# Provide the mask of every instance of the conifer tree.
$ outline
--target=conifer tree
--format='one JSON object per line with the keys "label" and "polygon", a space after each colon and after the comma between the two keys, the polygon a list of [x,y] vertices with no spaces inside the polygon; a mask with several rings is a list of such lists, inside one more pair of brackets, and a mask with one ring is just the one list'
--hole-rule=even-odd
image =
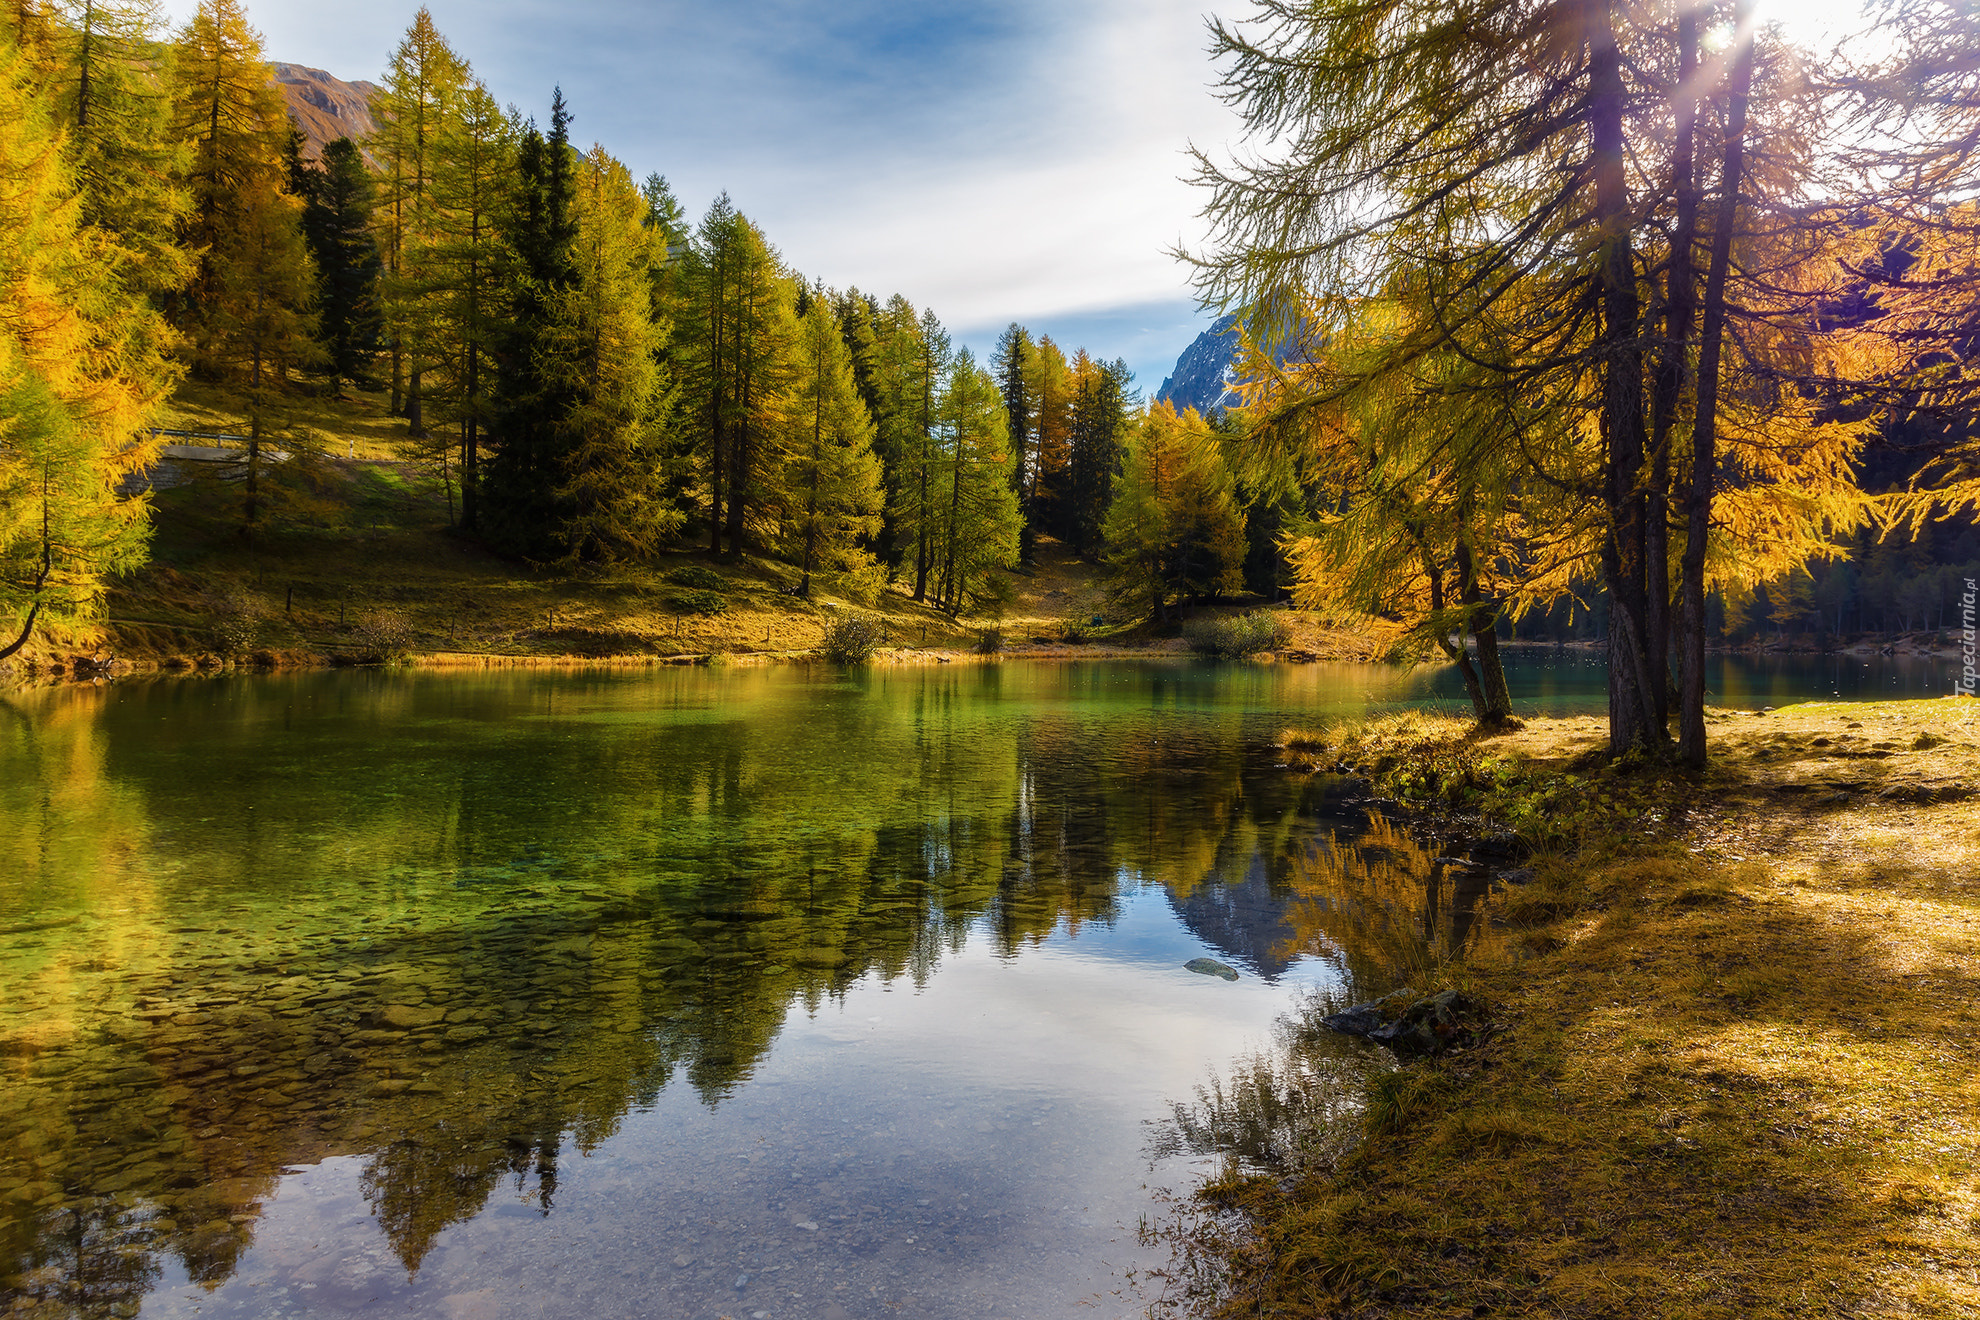
{"label": "conifer tree", "polygon": [[948,362],[949,338],[932,312],[919,313],[905,297],[896,293],[877,314],[873,374],[880,407],[875,416],[877,444],[883,455],[889,526],[898,563],[912,566],[914,600],[926,600],[933,559],[933,532],[937,525],[936,475],[941,453],[935,434],[936,403]]}
{"label": "conifer tree", "polygon": [[1235,498],[1235,482],[1224,460],[1214,431],[1192,408],[1179,415],[1167,401],[1151,405],[1128,436],[1103,529],[1107,561],[1113,572],[1110,593],[1130,609],[1151,612],[1159,622],[1167,619],[1169,605],[1240,590],[1245,552],[1242,515]]}
{"label": "conifer tree", "polygon": [[[208,365],[217,380],[240,388],[248,417],[247,445],[243,461],[242,525],[251,536],[267,509],[270,497],[288,493],[287,482],[268,489],[271,461],[298,464],[310,442],[306,433],[282,425],[281,399],[298,371],[322,363],[314,314],[310,310],[316,277],[301,230],[302,204],[269,173],[249,175],[234,200],[235,214],[226,245],[210,260],[212,301],[209,314]],[[281,453],[270,453],[269,440],[279,431]]]}
{"label": "conifer tree", "polygon": [[877,530],[883,500],[880,463],[872,448],[874,426],[858,390],[852,355],[830,300],[821,288],[810,300],[798,326],[793,381],[783,409],[786,428],[781,479],[784,541],[797,558],[801,573],[798,595],[809,599],[813,573],[821,567],[849,568],[865,557],[859,543]]}
{"label": "conifer tree", "polygon": [[662,499],[665,454],[661,424],[671,404],[671,385],[663,376],[657,353],[669,330],[652,316],[650,271],[665,258],[661,236],[646,226],[647,203],[624,165],[595,145],[577,167],[574,194],[575,237],[571,247],[571,277],[550,306],[551,324],[541,346],[547,371],[570,404],[554,425],[560,483],[555,496],[564,516],[555,533],[567,563],[594,563],[646,556],[679,521],[678,511]]}
{"label": "conifer tree", "polygon": [[1073,386],[1070,444],[1062,534],[1075,551],[1083,556],[1097,555],[1101,546],[1101,525],[1111,498],[1112,479],[1130,416],[1131,374],[1121,360],[1109,365],[1093,361],[1082,348],[1076,355],[1072,368]]}
{"label": "conifer tree", "polygon": [[0,659],[17,652],[42,626],[87,626],[97,615],[105,577],[141,564],[149,533],[146,499],[119,495],[122,478],[148,467],[157,452],[147,428],[177,373],[156,353],[156,339],[142,323],[148,309],[117,269],[121,249],[114,237],[88,222],[82,194],[65,167],[42,76],[13,44],[11,27],[0,23]]}
{"label": "conifer tree", "polygon": [[575,282],[574,245],[577,240],[572,152],[568,140],[569,116],[559,89],[554,93],[549,134],[529,125],[520,136],[513,184],[499,227],[503,237],[503,282],[511,292],[500,337],[491,419],[496,448],[485,467],[484,510],[489,540],[506,551],[540,560],[562,553],[556,530],[568,515],[556,498],[563,484],[558,427],[576,403],[568,376],[555,369],[552,347],[554,311]]}
{"label": "conifer tree", "polygon": [[715,200],[698,228],[684,277],[689,324],[682,349],[683,415],[708,476],[711,552],[720,555],[725,534],[731,551],[739,554],[749,536],[761,530],[761,511],[773,474],[774,444],[782,426],[779,409],[790,381],[796,331],[793,288],[763,234],[722,195]]}
{"label": "conifer tree", "polygon": [[959,615],[977,599],[995,573],[1018,562],[1022,527],[1005,424],[1007,413],[997,379],[979,367],[966,347],[951,357],[936,407],[936,434],[944,456],[938,478],[936,525],[931,534],[931,552],[936,565],[935,602],[952,615]]}
{"label": "conifer tree", "polygon": [[1067,508],[1066,487],[1070,461],[1073,383],[1066,357],[1050,336],[1040,336],[1027,362],[1026,392],[1032,402],[1034,440],[1027,487],[1020,491],[1021,508],[1034,534],[1046,529],[1062,540],[1066,537]]}
{"label": "conifer tree", "polygon": [[379,204],[384,272],[384,314],[392,365],[392,409],[405,415],[415,437],[423,433],[422,376],[429,363],[441,355],[428,259],[434,242],[433,181],[442,157],[440,144],[456,111],[455,102],[469,80],[469,68],[439,32],[428,9],[422,5],[392,57],[372,104],[378,128],[369,145],[381,171],[382,193]]}
{"label": "conifer tree", "polygon": [[432,222],[423,257],[429,272],[432,312],[441,330],[434,342],[445,385],[435,402],[451,426],[458,445],[462,525],[472,531],[480,529],[480,475],[482,438],[490,428],[494,406],[495,354],[501,343],[506,290],[502,240],[498,227],[516,168],[515,129],[480,81],[471,81],[460,93],[453,112],[443,120],[430,192]]}
{"label": "conifer tree", "polygon": [[250,26],[239,0],[203,0],[174,42],[172,135],[190,143],[189,204],[181,227],[180,244],[196,258],[186,290],[171,302],[195,372],[216,377],[221,359],[232,355],[221,337],[240,322],[241,308],[223,305],[242,257],[237,246],[259,232],[261,219],[252,214],[253,206],[274,202],[283,193],[288,122],[279,93],[268,78],[259,34]]}
{"label": "conifer tree", "polygon": [[[1030,388],[1029,370],[1034,348],[1028,329],[1014,322],[1000,335],[992,362],[998,380],[1006,415],[1006,431],[1013,461],[1011,479],[1018,500],[1021,517],[1028,515],[1027,498],[1032,478],[1031,466],[1035,401]],[[1028,563],[1032,556],[1034,531],[1027,516],[1020,541],[1020,559]]]}
{"label": "conifer tree", "polygon": [[192,256],[179,242],[179,228],[191,203],[185,183],[189,161],[187,142],[171,131],[173,112],[171,86],[172,47],[162,42],[156,0],[66,0],[61,9],[56,120],[65,132],[83,220],[114,239],[120,276],[126,285],[160,300],[181,289],[193,270]]}
{"label": "conifer tree", "polygon": [[325,144],[318,164],[303,167],[293,192],[303,199],[302,231],[317,274],[315,306],[328,369],[335,380],[361,382],[366,379],[381,338],[382,320],[379,297],[382,263],[373,227],[376,188],[356,145],[346,137]]}

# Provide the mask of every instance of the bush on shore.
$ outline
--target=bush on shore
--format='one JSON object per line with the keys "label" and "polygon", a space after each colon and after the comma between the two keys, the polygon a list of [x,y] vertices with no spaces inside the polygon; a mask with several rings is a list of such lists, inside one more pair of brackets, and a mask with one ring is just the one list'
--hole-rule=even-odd
{"label": "bush on shore", "polygon": [[1183,635],[1191,650],[1201,656],[1223,659],[1241,659],[1260,652],[1281,649],[1290,642],[1290,629],[1282,616],[1275,611],[1255,611],[1240,615],[1191,619],[1184,627]]}

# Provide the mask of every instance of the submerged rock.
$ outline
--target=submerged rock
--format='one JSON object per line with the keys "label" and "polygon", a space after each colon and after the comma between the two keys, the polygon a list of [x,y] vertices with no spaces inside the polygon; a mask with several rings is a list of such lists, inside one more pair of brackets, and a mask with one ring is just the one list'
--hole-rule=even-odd
{"label": "submerged rock", "polygon": [[1199,957],[1191,960],[1184,965],[1186,970],[1205,975],[1215,976],[1233,983],[1239,979],[1239,974],[1226,964],[1212,959]]}

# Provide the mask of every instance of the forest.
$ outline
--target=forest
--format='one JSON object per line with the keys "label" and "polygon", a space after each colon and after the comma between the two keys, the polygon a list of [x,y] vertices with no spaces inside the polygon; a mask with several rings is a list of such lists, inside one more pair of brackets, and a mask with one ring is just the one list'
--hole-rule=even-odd
{"label": "forest", "polygon": [[145,561],[155,414],[185,381],[229,390],[245,420],[234,512],[242,540],[323,517],[327,437],[302,403],[352,387],[386,391],[409,460],[438,475],[456,530],[517,561],[580,572],[687,545],[771,555],[855,600],[892,588],[957,616],[991,606],[1047,536],[1105,572],[1120,614],[1173,627],[1175,608],[1250,592],[1387,632],[1400,651],[1443,652],[1464,671],[1482,719],[1506,717],[1498,640],[1599,637],[1613,657],[1617,749],[1660,742],[1679,707],[1696,757],[1704,648],[1723,641],[1944,628],[1979,560],[1966,361],[1972,337],[1969,18],[1924,0],[1887,4],[1874,60],[1821,60],[1742,7],[1336,3],[1213,28],[1223,97],[1286,155],[1197,159],[1211,236],[1190,261],[1204,303],[1242,313],[1237,406],[1206,417],[1141,398],[1127,369],[1011,324],[987,362],[956,346],[933,310],[804,277],[724,194],[695,221],[660,174],[640,180],[603,145],[578,145],[561,89],[540,121],[495,99],[422,8],[388,61],[372,105],[378,131],[307,153],[240,3],[212,0],[169,33],[147,2],[11,5],[3,65],[7,237],[0,263],[0,598],[11,654],[41,626],[85,626],[100,614],[105,582]]}
{"label": "forest", "polygon": [[[185,381],[228,390],[245,419],[235,514],[242,539],[324,517],[328,437],[304,403],[341,390],[383,388],[405,429],[405,457],[440,476],[457,529],[518,560],[572,570],[647,558],[662,544],[773,554],[799,569],[801,598],[819,573],[867,600],[887,582],[954,615],[983,603],[1044,534],[1097,561],[1114,492],[1161,480],[1180,443],[1199,468],[1214,445],[1205,426],[1168,417],[1158,440],[1139,441],[1141,402],[1127,369],[1011,324],[989,363],[956,346],[933,310],[803,278],[725,194],[693,222],[662,176],[639,180],[604,147],[573,144],[561,90],[542,124],[497,102],[421,9],[392,56],[372,105],[380,129],[362,141],[333,140],[310,159],[240,4],[213,0],[177,32],[162,32],[148,3],[12,7],[4,76],[13,175],[5,290],[9,326],[0,605],[11,618],[9,652],[41,626],[89,622],[108,578],[144,561],[146,493],[118,487],[157,460],[156,410]],[[1145,523],[1111,550],[1130,596],[1169,598],[1211,581],[1235,587],[1235,562],[1189,563]],[[1227,479],[1209,495],[1225,550],[1241,523]],[[1171,488],[1140,502],[1163,513],[1184,495]]]}

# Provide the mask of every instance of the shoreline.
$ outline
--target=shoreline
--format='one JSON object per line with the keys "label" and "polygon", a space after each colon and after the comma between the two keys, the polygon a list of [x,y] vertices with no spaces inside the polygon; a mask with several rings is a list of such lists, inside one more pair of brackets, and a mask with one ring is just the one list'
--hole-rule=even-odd
{"label": "shoreline", "polygon": [[1321,1314],[1359,1319],[1466,1315],[1780,1317],[1841,1313],[1964,1316],[1980,1310],[1980,1081],[1980,814],[1980,702],[1951,698],[1813,703],[1713,718],[1713,763],[1700,775],[1609,770],[1596,719],[1533,719],[1517,732],[1482,738],[1458,721],[1406,715],[1288,743],[1289,759],[1309,770],[1351,765],[1405,810],[1513,824],[1538,847],[1516,882],[1485,897],[1478,938],[1462,959],[1415,970],[1414,991],[1456,990],[1486,1002],[1493,1029],[1477,1045],[1406,1064],[1358,1042],[1371,1061],[1352,1142],[1264,1176],[1228,1167],[1160,1235],[1179,1250],[1170,1280],[1216,1280],[1216,1295],[1178,1284],[1165,1304],[1170,1315]]}

